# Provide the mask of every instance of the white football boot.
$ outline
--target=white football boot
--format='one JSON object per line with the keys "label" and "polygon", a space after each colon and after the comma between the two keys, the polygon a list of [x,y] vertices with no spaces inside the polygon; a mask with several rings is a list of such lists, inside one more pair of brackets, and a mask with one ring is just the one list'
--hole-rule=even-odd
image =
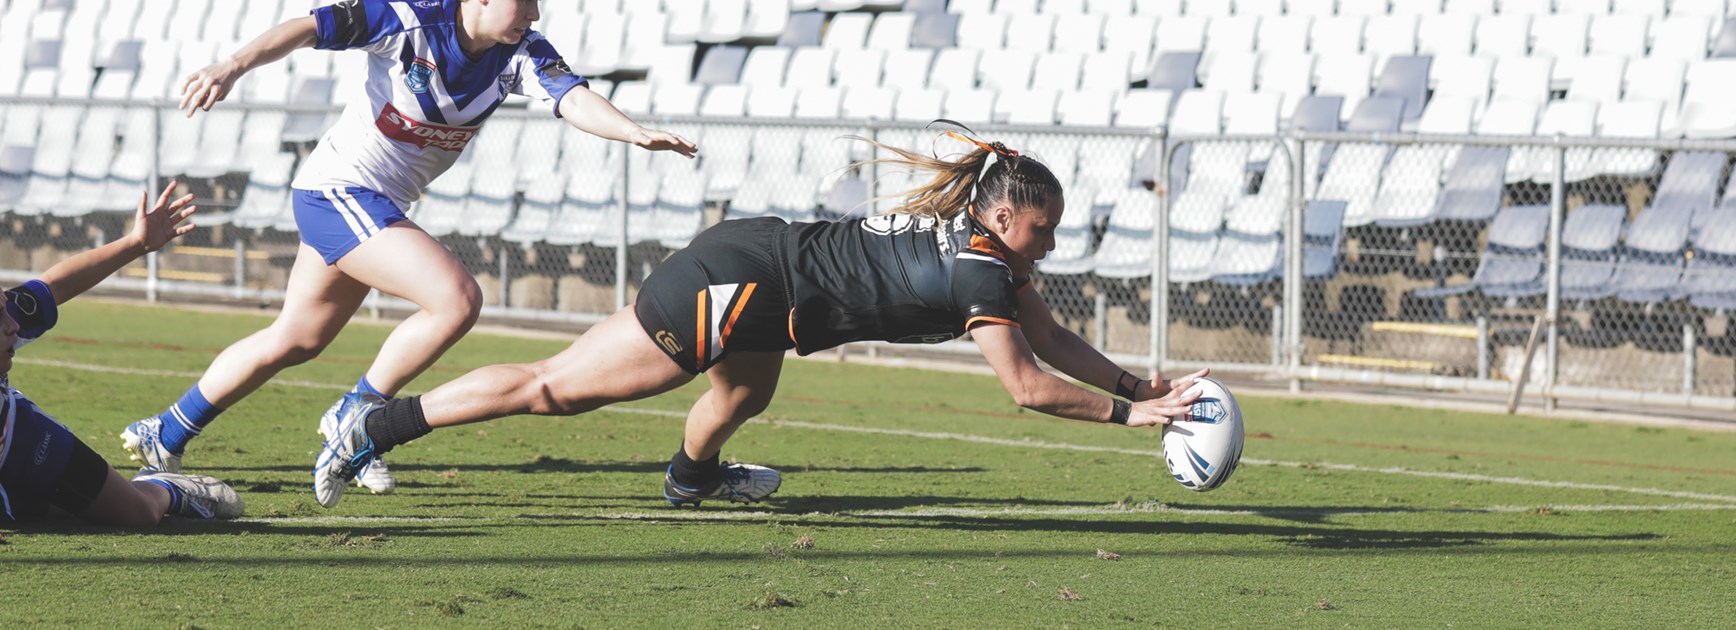
{"label": "white football boot", "polygon": [[123,446],[129,453],[129,459],[138,462],[141,466],[141,472],[159,472],[178,473],[182,466],[182,456],[172,453],[161,442],[162,419],[154,416],[129,424],[120,436],[123,440]]}
{"label": "white football boot", "polygon": [[244,510],[244,502],[232,487],[214,477],[165,472],[144,473],[134,477],[133,481],[160,480],[173,485],[182,492],[182,504],[170,513],[179,516],[207,519],[231,519],[240,517]]}
{"label": "white football boot", "polygon": [[704,500],[719,499],[737,502],[757,502],[776,492],[781,485],[781,475],[771,468],[749,464],[722,464],[723,478],[715,487],[708,489],[697,489],[685,487],[674,480],[672,470],[666,474],[664,486],[664,497],[677,507],[688,505],[698,507]]}
{"label": "white football boot", "polygon": [[[349,410],[358,405],[374,403],[384,404],[385,399],[366,393],[352,392],[346,394],[336,402],[322,415],[319,432],[325,439],[330,440],[341,417]],[[395,482],[383,457],[375,457],[371,463],[356,476],[357,487],[365,487],[375,494],[389,494],[395,491]]]}
{"label": "white football boot", "polygon": [[384,406],[384,400],[368,395],[361,395],[357,404],[344,406],[342,413],[336,416],[330,426],[321,427],[326,439],[312,472],[316,499],[323,508],[335,507],[340,500],[346,484],[370,467],[375,460],[373,444],[365,429],[365,419],[369,413]]}

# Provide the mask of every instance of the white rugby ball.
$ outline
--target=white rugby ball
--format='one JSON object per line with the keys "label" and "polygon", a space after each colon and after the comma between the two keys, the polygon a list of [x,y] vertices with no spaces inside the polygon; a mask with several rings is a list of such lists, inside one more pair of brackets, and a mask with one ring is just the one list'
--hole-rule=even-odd
{"label": "white rugby ball", "polygon": [[1174,479],[1184,487],[1199,492],[1212,490],[1223,484],[1234,472],[1241,456],[1244,440],[1243,421],[1238,404],[1227,388],[1213,379],[1205,378],[1196,382],[1188,391],[1200,391],[1200,395],[1192,405],[1189,420],[1172,422],[1163,428],[1164,459]]}

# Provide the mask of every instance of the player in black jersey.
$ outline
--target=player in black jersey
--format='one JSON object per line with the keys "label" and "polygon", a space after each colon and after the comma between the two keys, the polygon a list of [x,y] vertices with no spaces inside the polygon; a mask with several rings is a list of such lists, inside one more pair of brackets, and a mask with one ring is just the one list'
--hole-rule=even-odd
{"label": "player in black jersey", "polygon": [[[857,340],[935,343],[970,333],[1018,405],[1060,417],[1138,427],[1160,425],[1186,414],[1196,396],[1184,392],[1204,371],[1168,382],[1140,380],[1123,370],[1055,320],[1027,276],[1054,245],[1054,231],[1064,209],[1061,185],[1047,167],[1008,148],[951,134],[978,147],[957,160],[933,159],[886,146],[900,157],[882,162],[935,173],[932,182],[905,195],[903,205],[890,215],[845,221],[787,224],[775,218],[726,221],[707,230],[659,266],[646,280],[633,309],[624,309],[587,331],[566,350],[538,363],[483,367],[418,397],[403,398],[345,415],[315,464],[315,491],[320,504],[331,508],[360,467],[385,451],[441,427],[521,414],[568,416],[669,391],[706,372],[713,386],[689,411],[683,445],[674,455],[665,480],[665,497],[678,506],[713,498],[754,502],[774,492],[782,481],[776,470],[748,464],[720,464],[718,452],[742,422],[762,412],[774,396],[786,350],[807,354]],[[1040,368],[1039,357],[1070,377],[1120,396],[1094,394]]]}

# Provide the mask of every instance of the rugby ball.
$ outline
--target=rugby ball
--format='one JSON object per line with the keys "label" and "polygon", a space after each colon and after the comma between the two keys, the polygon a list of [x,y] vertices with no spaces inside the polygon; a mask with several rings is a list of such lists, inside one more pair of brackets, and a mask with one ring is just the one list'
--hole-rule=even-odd
{"label": "rugby ball", "polygon": [[1174,421],[1163,428],[1164,459],[1173,478],[1184,487],[1197,492],[1209,491],[1223,484],[1234,472],[1241,456],[1244,440],[1243,421],[1238,404],[1226,387],[1209,377],[1196,382],[1189,390],[1201,392],[1190,409],[1190,419],[1183,421]]}

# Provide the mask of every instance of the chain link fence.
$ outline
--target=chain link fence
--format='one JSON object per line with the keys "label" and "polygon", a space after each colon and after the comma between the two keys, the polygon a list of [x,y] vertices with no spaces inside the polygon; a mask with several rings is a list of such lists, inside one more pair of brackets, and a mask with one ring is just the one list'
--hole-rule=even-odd
{"label": "chain link fence", "polygon": [[[1120,362],[1167,369],[1207,365],[1291,380],[1345,380],[1448,389],[1502,391],[1524,370],[1545,399],[1576,397],[1736,409],[1736,351],[1728,316],[1736,301],[1736,210],[1723,200],[1735,143],[1296,132],[1278,136],[1168,138],[1145,130],[984,125],[976,131],[1048,164],[1065,185],[1067,208],[1055,247],[1033,278],[1059,321]],[[803,222],[885,213],[925,177],[884,165],[852,166],[890,153],[854,136],[935,156],[969,149],[913,122],[635,116],[696,141],[698,159],[635,150],[579,132],[540,111],[505,107],[488,123],[458,164],[431,185],[409,216],[457,254],[485,288],[485,315],[525,321],[592,323],[634,299],[639,282],[662,259],[716,221],[762,215]],[[291,177],[338,112],[332,108],[230,103],[189,119],[170,106],[150,107],[129,102],[8,99],[0,105],[0,274],[15,282],[124,229],[146,184],[174,179],[199,197],[201,230],[123,272],[110,286],[144,293],[272,303],[280,298],[298,243],[289,201]],[[372,308],[402,312],[409,304],[377,295]],[[969,344],[942,344],[941,351],[975,352]],[[869,353],[912,349],[867,343]]]}

